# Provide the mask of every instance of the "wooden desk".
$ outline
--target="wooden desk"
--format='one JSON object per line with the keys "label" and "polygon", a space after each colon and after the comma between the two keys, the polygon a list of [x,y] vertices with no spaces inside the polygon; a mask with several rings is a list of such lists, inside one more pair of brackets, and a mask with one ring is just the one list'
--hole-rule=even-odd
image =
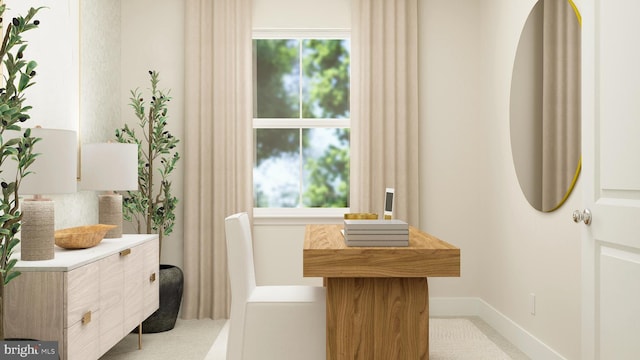
{"label": "wooden desk", "polygon": [[428,287],[427,277],[460,277],[460,249],[415,228],[410,227],[409,247],[347,247],[341,233],[342,225],[307,225],[303,253],[303,273],[305,277],[324,277],[327,297],[327,359],[382,359],[429,359],[428,341],[429,335]]}

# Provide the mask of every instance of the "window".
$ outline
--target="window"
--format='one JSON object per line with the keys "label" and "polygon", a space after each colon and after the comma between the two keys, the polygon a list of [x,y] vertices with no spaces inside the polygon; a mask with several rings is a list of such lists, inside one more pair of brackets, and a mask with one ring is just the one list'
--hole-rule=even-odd
{"label": "window", "polygon": [[321,39],[307,38],[254,39],[254,117],[254,207],[260,208],[348,208],[349,191],[350,97],[350,41],[345,38]]}

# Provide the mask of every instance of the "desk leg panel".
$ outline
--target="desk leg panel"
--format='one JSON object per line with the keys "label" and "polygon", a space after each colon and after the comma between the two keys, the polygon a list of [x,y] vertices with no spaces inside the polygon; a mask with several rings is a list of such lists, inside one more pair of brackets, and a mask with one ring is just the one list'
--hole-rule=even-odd
{"label": "desk leg panel", "polygon": [[373,335],[374,319],[371,315],[374,309],[373,299],[375,295],[374,290],[370,283],[361,278],[327,278],[327,360],[350,359],[374,359],[373,355],[374,351],[373,347],[369,340]]}
{"label": "desk leg panel", "polygon": [[426,278],[328,278],[327,283],[327,359],[428,359],[428,287]]}

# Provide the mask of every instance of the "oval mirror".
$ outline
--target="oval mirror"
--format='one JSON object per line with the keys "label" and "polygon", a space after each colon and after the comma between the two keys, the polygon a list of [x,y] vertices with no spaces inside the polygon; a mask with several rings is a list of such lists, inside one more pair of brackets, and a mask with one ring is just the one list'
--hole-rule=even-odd
{"label": "oval mirror", "polygon": [[577,180],[581,167],[581,106],[580,101],[581,85],[580,81],[581,71],[581,18],[572,0],[538,0],[527,19],[519,41],[513,68],[510,99],[510,131],[513,160],[519,184],[528,202],[538,211],[549,212],[560,207],[569,196]]}

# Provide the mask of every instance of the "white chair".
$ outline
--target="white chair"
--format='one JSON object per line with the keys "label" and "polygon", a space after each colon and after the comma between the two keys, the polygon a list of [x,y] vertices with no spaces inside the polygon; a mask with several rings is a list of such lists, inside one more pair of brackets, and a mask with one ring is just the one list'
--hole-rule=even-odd
{"label": "white chair", "polygon": [[326,325],[325,288],[317,286],[256,286],[251,229],[247,213],[240,213],[226,217],[225,224],[228,263],[231,286],[231,310],[229,334],[227,348],[227,359],[232,360],[275,359],[273,360],[326,359]]}

